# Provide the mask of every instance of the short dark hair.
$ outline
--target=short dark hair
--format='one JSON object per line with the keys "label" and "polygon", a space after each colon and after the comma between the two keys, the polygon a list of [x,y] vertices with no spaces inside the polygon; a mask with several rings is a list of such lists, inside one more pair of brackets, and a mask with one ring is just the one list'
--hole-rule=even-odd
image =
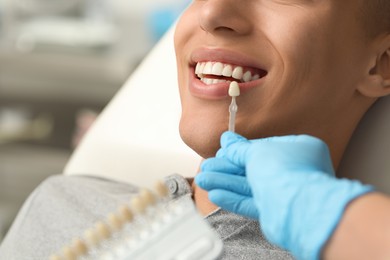
{"label": "short dark hair", "polygon": [[376,36],[383,33],[390,33],[390,0],[363,0],[362,10],[364,17],[363,21],[364,21],[367,32],[369,36]]}

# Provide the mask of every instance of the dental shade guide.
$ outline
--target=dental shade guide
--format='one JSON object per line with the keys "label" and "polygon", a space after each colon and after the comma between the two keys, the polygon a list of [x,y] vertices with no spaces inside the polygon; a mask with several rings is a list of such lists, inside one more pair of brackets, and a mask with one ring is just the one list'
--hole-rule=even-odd
{"label": "dental shade guide", "polygon": [[109,214],[105,220],[99,221],[90,229],[84,232],[82,239],[76,238],[55,255],[50,256],[49,260],[146,260],[150,259],[159,260],[179,259],[184,260],[212,260],[217,258],[222,251],[222,242],[198,212],[193,204],[184,201],[175,201],[175,203],[168,203],[169,189],[161,181],[155,185],[155,192],[144,189],[131,201],[122,205],[117,211]]}
{"label": "dental shade guide", "polygon": [[236,115],[238,108],[236,101],[236,96],[237,98],[240,94],[240,89],[238,84],[236,81],[232,81],[229,86],[229,90],[228,93],[231,98],[232,96],[232,100],[231,103],[229,107],[229,115],[230,113],[229,120],[229,125],[228,130],[232,132],[235,132],[235,123]]}

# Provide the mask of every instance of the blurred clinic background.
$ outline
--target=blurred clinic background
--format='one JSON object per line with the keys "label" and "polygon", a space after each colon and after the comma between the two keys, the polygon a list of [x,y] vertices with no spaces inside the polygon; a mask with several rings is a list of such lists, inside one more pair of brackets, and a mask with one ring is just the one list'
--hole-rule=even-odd
{"label": "blurred clinic background", "polygon": [[122,85],[143,58],[189,3],[189,0],[147,0],[143,1],[123,0],[0,0],[0,242],[21,205],[28,195],[42,180],[51,175],[61,173],[64,166],[73,150],[96,117]]}

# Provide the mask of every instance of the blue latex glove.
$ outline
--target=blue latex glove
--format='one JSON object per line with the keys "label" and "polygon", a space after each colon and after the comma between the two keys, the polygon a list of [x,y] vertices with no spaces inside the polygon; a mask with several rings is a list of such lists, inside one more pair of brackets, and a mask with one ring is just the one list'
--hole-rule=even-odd
{"label": "blue latex glove", "polygon": [[212,202],[227,210],[247,216],[259,219],[264,234],[269,241],[289,251],[299,259],[319,259],[323,247],[332,234],[340,220],[347,204],[356,198],[372,190],[372,186],[366,186],[356,181],[335,178],[331,160],[328,149],[325,143],[318,139],[307,135],[275,137],[250,141],[232,132],[227,132],[222,135],[221,146],[216,158],[212,158],[205,161],[202,166],[202,172],[195,179],[197,185],[209,192],[209,197]]}
{"label": "blue latex glove", "polygon": [[[251,190],[246,178],[244,169],[233,164],[224,158],[217,158],[209,159],[204,161],[201,166],[201,170],[202,174],[196,176],[195,180],[198,186],[209,191],[208,196],[211,201],[223,208],[228,210],[254,219],[258,219],[258,212],[254,202]],[[219,203],[215,203],[215,201],[221,202]]]}

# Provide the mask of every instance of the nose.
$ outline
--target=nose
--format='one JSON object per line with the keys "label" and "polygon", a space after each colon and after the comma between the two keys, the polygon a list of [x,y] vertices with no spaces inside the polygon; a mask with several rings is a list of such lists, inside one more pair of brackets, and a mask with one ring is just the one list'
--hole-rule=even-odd
{"label": "nose", "polygon": [[212,34],[219,34],[224,33],[244,35],[249,33],[252,29],[252,25],[249,16],[248,4],[243,2],[242,0],[206,0],[201,8],[199,16],[199,23],[201,28],[205,31]]}

